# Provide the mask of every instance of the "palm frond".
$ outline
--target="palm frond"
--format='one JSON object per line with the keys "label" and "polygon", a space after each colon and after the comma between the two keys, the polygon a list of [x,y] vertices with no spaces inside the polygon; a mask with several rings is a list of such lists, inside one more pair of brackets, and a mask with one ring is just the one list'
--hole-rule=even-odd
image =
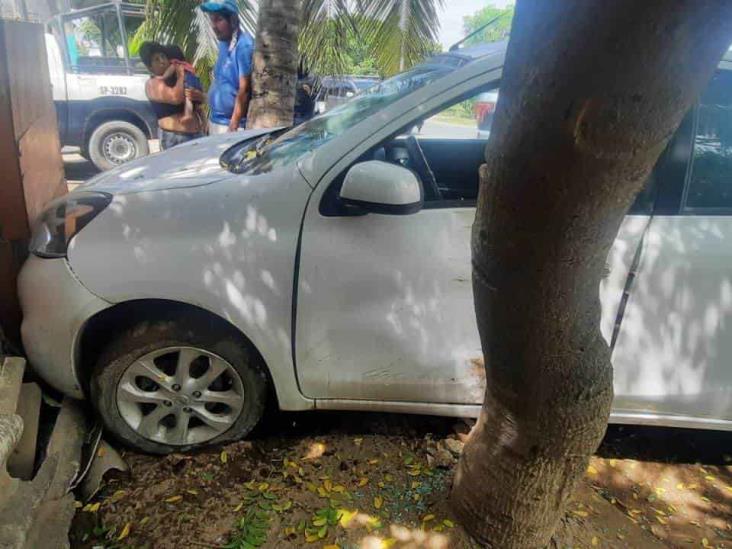
{"label": "palm frond", "polygon": [[349,61],[347,54],[349,38],[358,35],[358,29],[354,18],[349,8],[349,0],[303,0],[302,11],[303,22],[299,39],[299,47],[301,57],[308,68],[319,74],[344,74]]}
{"label": "palm frond", "polygon": [[365,16],[366,25],[364,31],[382,73],[388,75],[393,74],[423,60],[428,55],[434,51],[438,37],[439,25],[438,9],[444,5],[444,0],[359,0],[359,4]]}

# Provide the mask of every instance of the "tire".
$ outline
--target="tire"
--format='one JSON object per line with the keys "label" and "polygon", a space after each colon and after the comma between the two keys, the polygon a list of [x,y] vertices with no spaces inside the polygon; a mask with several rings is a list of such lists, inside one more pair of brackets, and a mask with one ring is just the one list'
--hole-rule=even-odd
{"label": "tire", "polygon": [[[255,427],[263,415],[266,402],[268,379],[258,355],[236,338],[215,332],[206,322],[173,320],[141,323],[116,338],[102,353],[93,371],[90,383],[91,402],[101,417],[106,429],[121,442],[144,452],[159,454],[180,452],[242,438]],[[174,392],[173,378],[167,377],[153,392],[149,392],[151,379],[162,381],[163,377],[133,375],[140,371],[139,359],[162,353],[153,364],[155,368],[170,368],[175,360],[169,352],[177,347],[196,350],[190,352],[192,357],[196,352],[209,354],[190,363],[192,371],[205,362],[209,369],[214,362],[230,366],[234,371],[226,370],[202,391],[197,391],[201,400],[194,399],[191,387],[205,376],[192,377]],[[237,394],[242,395],[241,408],[223,406],[229,413],[223,416],[203,408],[211,403],[201,404],[210,395]],[[129,402],[129,395],[130,379],[136,385],[131,389],[137,393],[170,399],[156,404]],[[213,418],[227,417],[228,425],[224,430],[213,435],[214,429],[202,421],[200,413],[207,412]],[[152,418],[148,425],[156,425],[155,435],[149,436],[143,425],[144,418]],[[186,435],[177,438],[178,417],[187,424]],[[225,393],[218,393],[210,389],[217,383],[229,384]],[[171,411],[168,416],[158,419],[167,409]],[[241,385],[236,381],[237,374]]]}
{"label": "tire", "polygon": [[99,170],[104,171],[111,169],[124,163],[149,154],[149,146],[147,137],[142,130],[133,124],[122,120],[115,120],[100,124],[91,134],[86,147],[90,160]]}

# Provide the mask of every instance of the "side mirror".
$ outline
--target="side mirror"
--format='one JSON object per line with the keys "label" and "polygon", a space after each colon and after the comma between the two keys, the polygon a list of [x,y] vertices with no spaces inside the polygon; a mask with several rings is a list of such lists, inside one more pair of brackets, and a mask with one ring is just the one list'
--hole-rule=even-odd
{"label": "side mirror", "polygon": [[415,174],[408,169],[394,164],[381,161],[367,161],[352,166],[346,175],[340,193],[340,200],[347,205],[356,207],[367,213],[375,213],[391,215],[406,215],[415,213],[421,210],[423,206],[423,192],[421,183]]}

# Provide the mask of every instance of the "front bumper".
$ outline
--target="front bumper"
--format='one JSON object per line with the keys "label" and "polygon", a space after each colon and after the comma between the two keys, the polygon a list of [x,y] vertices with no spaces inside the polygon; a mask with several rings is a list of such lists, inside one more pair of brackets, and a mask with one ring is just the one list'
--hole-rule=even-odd
{"label": "front bumper", "polygon": [[79,354],[77,347],[81,331],[88,319],[98,312],[113,305],[91,293],[81,284],[71,270],[66,259],[42,259],[32,255],[26,262],[19,276],[18,287],[20,300],[24,316],[21,330],[23,342],[29,361],[34,371],[49,384],[70,397],[84,398],[81,381],[78,377],[77,363]]}

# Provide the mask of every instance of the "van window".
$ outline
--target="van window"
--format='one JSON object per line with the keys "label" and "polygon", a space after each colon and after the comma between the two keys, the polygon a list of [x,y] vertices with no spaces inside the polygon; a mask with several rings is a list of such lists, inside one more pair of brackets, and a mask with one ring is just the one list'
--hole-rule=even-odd
{"label": "van window", "polygon": [[716,75],[703,95],[696,113],[692,162],[685,205],[689,209],[732,209],[732,74],[727,71],[721,71]]}

